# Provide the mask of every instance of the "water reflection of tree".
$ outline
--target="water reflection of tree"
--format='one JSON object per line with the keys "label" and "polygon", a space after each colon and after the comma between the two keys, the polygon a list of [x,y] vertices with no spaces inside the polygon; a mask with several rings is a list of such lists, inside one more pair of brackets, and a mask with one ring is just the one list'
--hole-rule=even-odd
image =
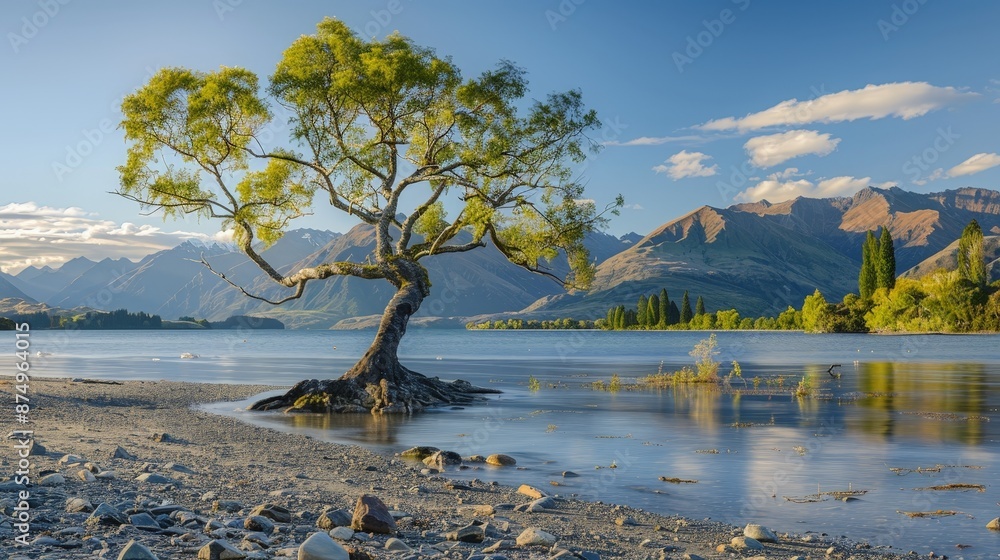
{"label": "water reflection of tree", "polygon": [[989,405],[998,400],[995,391],[991,390],[987,368],[981,364],[955,363],[909,363],[875,362],[862,364],[857,368],[858,390],[865,395],[858,400],[854,412],[847,411],[846,421],[848,428],[883,439],[905,437],[937,442],[961,442],[969,444],[980,444],[987,440]]}
{"label": "water reflection of tree", "polygon": [[399,426],[408,420],[399,415],[347,414],[290,414],[284,416],[283,420],[298,430],[311,430],[330,431],[339,438],[350,439],[369,444],[397,444],[396,436]]}

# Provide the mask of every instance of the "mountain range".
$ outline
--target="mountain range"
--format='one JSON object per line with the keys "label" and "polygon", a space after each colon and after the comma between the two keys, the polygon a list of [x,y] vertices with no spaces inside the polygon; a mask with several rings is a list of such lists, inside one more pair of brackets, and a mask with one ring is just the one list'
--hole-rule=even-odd
{"label": "mountain range", "polygon": [[[433,287],[415,320],[452,326],[466,322],[516,315],[533,318],[597,318],[613,305],[634,303],[639,295],[667,290],[678,301],[683,291],[703,297],[709,310],[735,308],[745,315],[774,315],[790,305],[797,306],[818,287],[831,302],[857,289],[861,246],[867,231],[888,227],[895,241],[898,273],[914,275],[953,263],[954,243],[970,220],[977,219],[987,235],[1000,234],[1000,191],[967,188],[929,194],[869,187],[850,197],[815,199],[802,197],[772,205],[766,200],[720,208],[705,206],[665,223],[644,236],[632,233],[619,238],[598,232],[585,239],[598,270],[590,292],[565,293],[558,283],[510,264],[494,247],[463,253],[447,254],[425,260]],[[79,256],[58,267],[27,267],[16,275],[0,274],[0,300],[44,303],[54,308],[139,309],[171,320],[186,315],[218,321],[235,314],[275,317],[291,328],[370,327],[394,291],[387,282],[338,277],[309,284],[303,297],[278,307],[246,297],[205,267],[202,260],[250,292],[276,300],[290,291],[268,280],[251,261],[232,246],[189,241],[134,262],[125,259],[94,261]],[[281,272],[334,260],[364,260],[374,248],[374,230],[361,224],[344,234],[308,229],[294,229],[261,253]],[[988,239],[988,255],[996,272],[999,241]],[[551,264],[555,273],[566,271],[564,261]]]}

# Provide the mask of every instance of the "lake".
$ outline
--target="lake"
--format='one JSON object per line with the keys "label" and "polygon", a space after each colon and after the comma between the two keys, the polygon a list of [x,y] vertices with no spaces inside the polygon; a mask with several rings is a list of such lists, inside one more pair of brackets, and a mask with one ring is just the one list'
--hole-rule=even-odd
{"label": "lake", "polygon": [[[469,331],[411,329],[399,352],[405,365],[425,374],[503,390],[483,405],[405,417],[284,415],[245,412],[243,402],[209,406],[210,410],[281,430],[301,432],[323,440],[361,444],[393,453],[415,445],[431,445],[468,455],[500,452],[515,456],[521,469],[458,470],[448,476],[533,484],[561,494],[612,503],[624,503],[656,512],[737,523],[760,522],[780,532],[816,531],[927,554],[932,551],[955,558],[998,557],[1000,534],[984,529],[987,522],[1000,514],[994,481],[1000,477],[1000,354],[996,351],[1000,336],[910,336],[814,335],[774,332],[718,332],[723,375],[735,359],[742,365],[742,379],[733,380],[729,391],[692,386],[660,391],[595,391],[590,385],[618,373],[625,382],[658,370],[672,371],[693,361],[687,353],[707,332]],[[290,385],[302,379],[337,377],[362,355],[374,333],[353,331],[39,331],[32,333],[32,350],[52,354],[34,359],[33,374],[52,376]],[[818,398],[798,399],[786,392],[807,375]],[[911,518],[899,512],[928,512],[940,510],[957,512],[945,517]],[[986,490],[927,490],[947,484],[982,485]],[[534,375],[542,389],[529,392],[526,380]],[[826,373],[831,364],[841,364],[839,379]],[[660,476],[698,482],[674,484],[660,480]],[[849,501],[838,500],[847,490],[856,495]],[[197,354],[198,359],[180,359],[182,353]],[[563,479],[566,469],[581,475]]]}

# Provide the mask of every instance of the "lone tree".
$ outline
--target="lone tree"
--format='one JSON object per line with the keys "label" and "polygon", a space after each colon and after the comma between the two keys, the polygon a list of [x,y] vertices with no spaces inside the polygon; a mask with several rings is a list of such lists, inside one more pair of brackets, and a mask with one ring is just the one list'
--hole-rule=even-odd
{"label": "lone tree", "polygon": [[[221,271],[211,270],[247,295],[276,305],[300,297],[309,282],[340,275],[387,281],[397,289],[382,316],[374,341],[359,362],[337,380],[304,380],[282,396],[256,403],[256,410],[296,405],[309,410],[403,412],[476,399],[483,391],[464,382],[444,383],[401,366],[396,352],[409,320],[432,289],[422,259],[493,246],[517,266],[556,278],[545,265],[562,252],[568,260],[570,273],[560,280],[567,287],[586,287],[594,271],[582,238],[606,224],[606,212],[617,213],[621,197],[599,212],[573,178],[569,165],[598,147],[586,134],[600,124],[594,112],[584,107],[579,90],[551,94],[543,101],[526,102],[527,84],[524,70],[505,60],[476,78],[464,79],[454,63],[396,33],[383,40],[362,40],[340,21],[327,18],[318,24],[316,34],[299,38],[287,49],[263,92],[251,70],[224,67],[213,73],[165,67],[121,104],[128,159],[120,168],[120,195],[171,218],[186,214],[220,219],[222,228],[233,228],[238,245],[273,281],[289,289],[288,296],[271,300],[235,284]],[[316,196],[375,229],[375,251],[359,260],[332,262],[285,272],[278,271],[261,256],[261,249],[278,240],[291,221],[309,212]],[[289,111],[290,146],[273,149],[263,148],[275,104]]]}

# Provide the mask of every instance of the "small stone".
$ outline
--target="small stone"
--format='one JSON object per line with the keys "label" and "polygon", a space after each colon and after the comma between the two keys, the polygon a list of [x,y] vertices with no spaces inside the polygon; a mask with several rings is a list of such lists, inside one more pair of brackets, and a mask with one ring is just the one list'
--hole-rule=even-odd
{"label": "small stone", "polygon": [[327,534],[323,532],[318,532],[313,534],[302,543],[298,549],[297,560],[350,560],[350,555],[346,549],[336,542]]}
{"label": "small stone", "polygon": [[59,465],[67,466],[77,464],[81,464],[85,462],[85,459],[78,455],[72,454],[66,454],[57,461]]}
{"label": "small stone", "polygon": [[365,494],[358,499],[352,519],[351,528],[357,531],[371,532],[383,534],[390,534],[396,532],[396,524],[384,503],[377,497]]}
{"label": "small stone", "polygon": [[117,446],[113,454],[112,458],[117,459],[129,460],[134,461],[138,459],[137,457],[120,446]]}
{"label": "small stone", "polygon": [[542,498],[548,496],[548,494],[541,490],[535,487],[525,484],[519,486],[517,491],[518,493],[529,497],[533,499],[537,499]]}
{"label": "small stone", "polygon": [[391,552],[411,552],[413,549],[404,542],[396,538],[389,538],[385,544],[385,549]]}
{"label": "small stone", "polygon": [[463,461],[467,463],[478,464],[487,463],[487,458],[481,455],[475,454],[477,455],[472,455],[463,459]]}
{"label": "small stone", "polygon": [[138,475],[135,480],[152,484],[174,484],[178,483],[174,480],[155,473],[143,473]]}
{"label": "small stone", "polygon": [[247,557],[245,554],[224,540],[211,540],[198,551],[198,560],[241,560]]}
{"label": "small stone", "polygon": [[85,469],[79,469],[76,474],[79,479],[86,483],[91,483],[97,480],[93,473],[89,470]]}
{"label": "small stone", "polygon": [[764,549],[763,545],[755,539],[744,536],[733,537],[730,544],[735,550],[751,550],[756,551]]}
{"label": "small stone", "polygon": [[322,512],[317,520],[317,527],[327,530],[337,527],[349,527],[352,522],[352,514],[345,509],[335,509],[328,507]]}
{"label": "small stone", "polygon": [[66,512],[71,513],[89,513],[94,511],[94,507],[90,501],[85,498],[81,498],[77,497],[68,499],[66,505]]}
{"label": "small stone", "polygon": [[428,446],[416,446],[402,452],[399,456],[421,460],[422,460],[441,450],[437,449],[439,448]]}
{"label": "small stone", "polygon": [[154,433],[151,439],[156,442],[167,443],[175,442],[174,440],[169,434],[165,433]]}
{"label": "small stone", "polygon": [[704,558],[696,554],[686,553],[682,558],[685,560],[705,560]]}
{"label": "small stone", "polygon": [[239,500],[218,500],[213,502],[213,511],[223,511],[229,513],[235,513],[244,508],[244,505]]}
{"label": "small stone", "polygon": [[116,560],[158,560],[157,556],[153,554],[150,549],[134,540],[130,540],[121,551]]}
{"label": "small stone", "polygon": [[43,456],[48,454],[46,448],[36,440],[32,439],[29,447],[28,454],[30,456]]}
{"label": "small stone", "polygon": [[171,462],[164,465],[163,469],[182,473],[185,474],[197,474],[196,472],[189,468],[183,465]]}
{"label": "small stone", "polygon": [[629,516],[616,517],[615,524],[619,526],[636,526],[639,524],[633,517]]}
{"label": "small stone", "polygon": [[988,523],[986,527],[991,530],[998,531],[1000,531],[1000,517],[999,517],[992,520]]}
{"label": "small stone", "polygon": [[106,503],[100,503],[87,520],[87,524],[112,525],[122,525],[128,523],[128,520],[120,511]]}
{"label": "small stone", "polygon": [[57,486],[65,484],[66,481],[62,474],[54,473],[44,476],[38,480],[38,486]]}
{"label": "small stone", "polygon": [[579,474],[576,473],[572,471],[563,471],[561,475],[565,478],[570,478],[579,477]]}
{"label": "small stone", "polygon": [[543,546],[550,547],[556,543],[557,538],[553,535],[535,527],[529,527],[522,532],[516,539],[516,543],[521,546]]}
{"label": "small stone", "polygon": [[106,470],[96,474],[95,477],[99,480],[113,480],[117,478],[117,473],[112,470]]}
{"label": "small stone", "polygon": [[745,526],[743,533],[744,536],[754,539],[762,543],[778,543],[778,536],[772,531],[761,525],[752,523]]}
{"label": "small stone", "polygon": [[550,509],[555,508],[556,504],[555,500],[552,498],[547,496],[533,501],[527,506],[527,511],[533,513],[541,512]]}
{"label": "small stone", "polygon": [[486,463],[491,465],[498,466],[512,466],[516,465],[516,460],[512,457],[508,455],[502,454],[490,454],[486,459]]}
{"label": "small stone", "polygon": [[343,541],[348,541],[356,534],[353,530],[348,527],[344,526],[339,526],[341,527],[336,527],[330,530],[328,534],[333,538]]}
{"label": "small stone", "polygon": [[445,538],[450,541],[454,541],[470,543],[481,543],[485,538],[485,530],[482,526],[476,525],[470,525],[445,534]]}
{"label": "small stone", "polygon": [[248,530],[262,532],[269,535],[274,529],[274,525],[272,521],[264,516],[255,515],[247,518],[244,523],[244,528]]}
{"label": "small stone", "polygon": [[143,512],[129,516],[129,521],[131,525],[141,529],[160,530],[161,528],[154,518],[148,514]]}
{"label": "small stone", "polygon": [[248,514],[251,516],[263,516],[280,523],[287,523],[291,522],[291,513],[288,509],[278,505],[267,503],[256,507]]}
{"label": "small stone", "polygon": [[438,451],[430,456],[423,459],[423,463],[427,466],[441,470],[448,466],[460,465],[462,461],[461,456],[454,452],[450,451]]}
{"label": "small stone", "polygon": [[457,510],[460,515],[473,516],[492,516],[495,512],[495,508],[491,505],[486,504],[484,505],[472,505],[461,507]]}

